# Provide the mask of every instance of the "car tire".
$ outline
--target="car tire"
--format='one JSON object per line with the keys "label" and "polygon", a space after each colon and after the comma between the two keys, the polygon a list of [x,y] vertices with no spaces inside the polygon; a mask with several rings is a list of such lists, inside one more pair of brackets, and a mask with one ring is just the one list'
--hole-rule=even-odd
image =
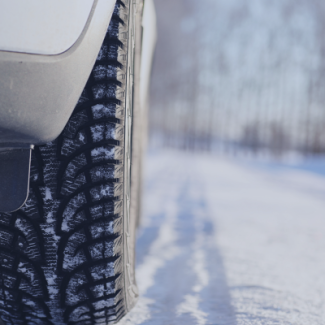
{"label": "car tire", "polygon": [[33,150],[30,177],[30,193],[25,205],[20,210],[10,213],[1,213],[0,220],[0,314],[3,324],[10,325],[28,324],[53,325],[74,324],[78,325],[109,324],[117,322],[134,306],[138,296],[134,273],[135,222],[130,215],[131,195],[131,179],[133,99],[134,30],[134,10],[130,0],[117,0],[112,19],[99,54],[86,86],[68,123],[57,140],[37,147]]}

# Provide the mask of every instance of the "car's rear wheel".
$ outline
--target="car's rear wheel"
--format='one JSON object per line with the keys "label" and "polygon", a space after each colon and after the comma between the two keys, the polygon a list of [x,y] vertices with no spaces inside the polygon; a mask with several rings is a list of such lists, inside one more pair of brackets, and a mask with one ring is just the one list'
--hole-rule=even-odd
{"label": "car's rear wheel", "polygon": [[66,127],[58,139],[43,146],[35,147],[32,156],[29,197],[22,209],[12,213],[2,213],[0,219],[0,317],[5,325],[32,324],[83,324],[109,324],[118,321],[136,302],[137,290],[134,278],[134,228],[135,222],[130,222],[130,193],[132,112],[133,66],[134,41],[132,37],[134,22],[130,0],[117,0],[115,10],[102,47],[88,82]]}

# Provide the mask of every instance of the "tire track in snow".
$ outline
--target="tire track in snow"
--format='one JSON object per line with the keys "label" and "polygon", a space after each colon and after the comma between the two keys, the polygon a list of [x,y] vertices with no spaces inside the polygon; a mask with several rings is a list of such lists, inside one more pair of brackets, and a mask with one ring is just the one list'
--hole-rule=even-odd
{"label": "tire track in snow", "polygon": [[198,279],[192,288],[192,294],[188,294],[184,296],[184,301],[176,307],[176,313],[178,317],[184,314],[190,314],[196,321],[196,325],[203,325],[207,324],[207,318],[208,314],[201,310],[199,305],[202,300],[202,298],[200,294],[203,289],[208,286],[210,277],[206,265],[207,264],[206,257],[206,253],[204,247],[204,221],[205,217],[204,212],[199,205],[201,198],[199,193],[203,191],[198,191],[194,184],[191,182],[190,195],[190,200],[195,207],[193,211],[195,228],[195,241],[192,248],[193,254],[193,260],[189,261],[190,266]]}
{"label": "tire track in snow", "polygon": [[[235,325],[234,313],[229,299],[230,297],[221,256],[215,242],[216,233],[211,219],[215,216],[207,209],[205,188],[192,155],[180,154],[176,152],[164,153],[148,159],[149,170],[145,196],[145,212],[146,218],[142,224],[141,235],[138,241],[137,252],[138,266],[136,271],[140,293],[140,298],[138,303],[135,307],[118,325]],[[158,165],[166,167],[160,169]]]}
{"label": "tire track in snow", "polygon": [[192,267],[195,274],[197,278],[197,282],[192,288],[193,294],[188,294],[184,296],[184,301],[176,307],[176,313],[178,317],[184,314],[189,313],[196,321],[198,325],[205,325],[207,322],[207,318],[208,314],[199,309],[199,305],[202,300],[200,296],[201,291],[208,285],[209,281],[209,275],[206,268],[206,258],[205,253],[202,247],[203,245],[203,241],[202,224],[197,223],[196,229],[197,233],[196,240],[193,249],[194,252],[193,257],[193,261],[191,261]]}
{"label": "tire track in snow", "polygon": [[177,201],[180,191],[180,186],[183,182],[178,182],[176,186],[170,186],[166,189],[165,194],[168,193],[167,200],[161,200],[164,204],[161,209],[165,210],[165,217],[162,226],[161,226],[156,240],[152,243],[148,253],[143,259],[142,263],[136,268],[137,280],[140,296],[138,303],[134,308],[118,325],[138,325],[151,318],[150,305],[154,303],[154,300],[147,297],[146,296],[148,289],[155,285],[155,276],[158,270],[162,268],[166,263],[166,262],[175,258],[180,253],[180,249],[176,244],[177,238],[178,238],[175,226],[177,220],[178,208]]}
{"label": "tire track in snow", "polygon": [[192,259],[188,262],[195,276],[195,279],[191,288],[192,292],[188,293],[183,296],[183,301],[176,308],[176,313],[179,321],[182,315],[187,315],[191,316],[192,322],[183,324],[212,325],[237,325],[234,311],[232,305],[222,258],[218,247],[215,241],[218,235],[214,220],[216,218],[215,211],[210,210],[206,200],[207,195],[206,183],[202,179],[200,165],[196,158],[192,156],[191,163],[188,167],[188,173],[191,179],[191,184],[186,201],[178,203],[183,207],[187,206],[189,212],[192,216],[195,234],[195,239],[193,244],[188,250],[192,251]]}

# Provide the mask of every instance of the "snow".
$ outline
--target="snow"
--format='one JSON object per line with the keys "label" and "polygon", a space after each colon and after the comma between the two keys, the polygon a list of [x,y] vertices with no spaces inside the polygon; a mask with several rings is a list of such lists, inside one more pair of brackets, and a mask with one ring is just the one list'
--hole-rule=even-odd
{"label": "snow", "polygon": [[110,149],[110,150],[103,147],[98,147],[100,148],[96,148],[91,151],[91,156],[94,157],[100,156],[101,157],[105,157],[107,159],[113,159],[114,157],[114,148]]}
{"label": "snow", "polygon": [[177,212],[172,205],[166,205],[169,207],[169,211],[166,212],[166,223],[161,226],[158,237],[152,245],[150,250],[144,260],[142,264],[138,266],[138,275],[137,280],[141,293],[145,294],[146,292],[155,282],[154,278],[158,269],[164,266],[167,261],[176,257],[179,253],[179,249],[176,244],[177,235],[174,228],[174,221]]}
{"label": "snow", "polygon": [[45,195],[44,199],[47,200],[52,200],[52,196],[50,188],[46,187],[45,190]]}
{"label": "snow", "polygon": [[270,168],[270,162],[255,162],[210,155],[161,150],[150,152],[147,158],[145,171],[144,214],[139,232],[137,247],[137,278],[140,294],[138,305],[118,324],[126,325],[195,324],[259,325],[292,324],[298,325],[313,324],[325,324],[325,235],[325,182],[324,173],[304,168],[304,164],[277,164],[276,168]]}
{"label": "snow", "polygon": [[190,314],[195,320],[198,325],[204,325],[208,322],[206,320],[207,314],[199,309],[199,304],[200,300],[199,297],[192,295],[187,295],[183,298],[185,298],[185,300],[182,304],[178,306],[177,311],[177,315],[179,316],[183,314]]}

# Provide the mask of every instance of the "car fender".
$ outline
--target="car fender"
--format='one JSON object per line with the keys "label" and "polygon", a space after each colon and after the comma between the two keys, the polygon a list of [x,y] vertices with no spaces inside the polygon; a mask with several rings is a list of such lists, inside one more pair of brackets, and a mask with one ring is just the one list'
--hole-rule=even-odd
{"label": "car fender", "polygon": [[[12,0],[8,1],[0,0],[0,15],[3,19],[7,14],[18,26],[13,26],[8,19],[4,19],[6,30],[0,31],[0,179],[0,211],[7,212],[19,209],[24,203],[28,197],[30,164],[33,145],[46,143],[55,139],[62,131],[68,121],[86,83],[97,57],[111,19],[116,0],[77,0],[87,5],[82,15],[72,15],[71,20],[64,16],[61,21],[51,20],[48,16],[51,10],[60,16],[60,5],[62,10],[78,10],[76,1],[71,0],[69,8],[60,0],[51,1],[37,0]],[[31,12],[17,11],[18,16],[13,18],[15,6],[20,9],[26,7],[26,3],[36,6]],[[43,31],[42,26],[51,37],[42,43]],[[41,14],[35,9],[39,4],[39,10],[47,8],[44,12],[44,16],[39,19]],[[46,28],[43,24],[45,16],[50,20]],[[20,35],[19,32],[24,30],[25,25],[27,33]],[[10,39],[16,34],[17,40]],[[64,31],[70,36],[65,38]],[[73,29],[74,23],[78,28]],[[33,28],[28,27],[29,22]],[[55,35],[55,31],[61,34]],[[34,29],[35,35],[31,34]]]}
{"label": "car fender", "polygon": [[[72,46],[60,54],[50,55],[14,52],[9,50],[0,52],[0,110],[0,147],[6,147],[8,143],[33,144],[39,144],[48,142],[54,139],[61,133],[69,118],[77,102],[86,83],[104,38],[115,4],[115,0],[95,0],[83,29]],[[25,0],[13,0],[17,2]]]}

